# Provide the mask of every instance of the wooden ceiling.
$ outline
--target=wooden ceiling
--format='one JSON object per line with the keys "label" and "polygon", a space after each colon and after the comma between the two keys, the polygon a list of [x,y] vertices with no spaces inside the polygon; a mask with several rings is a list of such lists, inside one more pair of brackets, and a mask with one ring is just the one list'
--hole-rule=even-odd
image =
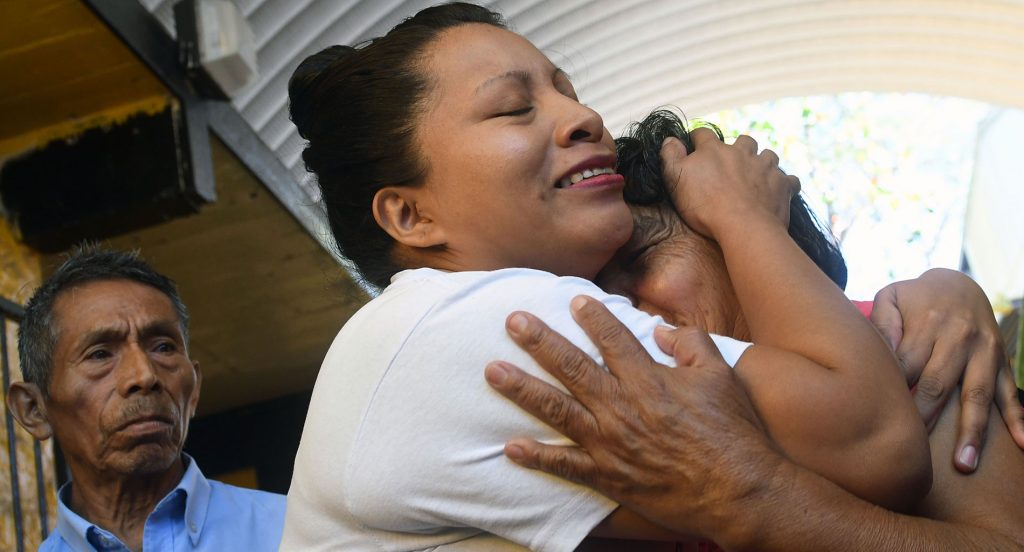
{"label": "wooden ceiling", "polygon": [[117,37],[79,0],[16,0],[0,2],[0,97],[0,158],[74,134],[86,128],[115,122],[140,111],[156,112],[162,110],[172,98],[169,92]]}
{"label": "wooden ceiling", "polygon": [[[342,323],[367,300],[366,292],[354,283],[338,262],[221,141],[211,134],[211,152],[217,200],[201,208],[199,214],[169,221],[108,240],[116,248],[136,249],[159,270],[177,281],[183,298],[191,311],[192,356],[201,362],[204,378],[199,414],[207,414],[311,389],[322,358]],[[135,113],[158,111],[177,100],[136,55],[80,0],[17,0],[0,3],[0,161],[56,139],[72,140],[85,129],[114,124]],[[60,254],[43,257],[44,276],[60,262]]]}

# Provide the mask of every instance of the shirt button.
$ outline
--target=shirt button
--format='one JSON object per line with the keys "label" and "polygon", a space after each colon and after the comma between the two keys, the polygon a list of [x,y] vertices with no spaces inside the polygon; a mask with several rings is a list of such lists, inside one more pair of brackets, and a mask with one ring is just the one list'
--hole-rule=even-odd
{"label": "shirt button", "polygon": [[190,522],[189,525],[189,527],[192,532],[196,532],[197,531],[197,527],[195,523],[194,522]]}

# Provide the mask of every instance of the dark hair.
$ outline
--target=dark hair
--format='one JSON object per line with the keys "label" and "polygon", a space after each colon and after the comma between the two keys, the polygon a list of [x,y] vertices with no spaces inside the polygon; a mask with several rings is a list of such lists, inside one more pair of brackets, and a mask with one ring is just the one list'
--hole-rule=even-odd
{"label": "dark hair", "polygon": [[[641,121],[631,124],[625,136],[616,139],[618,155],[618,171],[625,177],[626,183],[624,194],[627,203],[638,205],[664,204],[675,209],[661,171],[660,149],[664,139],[671,136],[681,140],[691,153],[694,149],[685,120],[670,110],[660,109],[652,112]],[[829,229],[818,220],[803,199],[798,195],[791,200],[789,234],[797,244],[831,280],[844,290],[847,282],[847,267],[838,246]],[[718,134],[719,138],[723,138],[721,131],[712,124],[703,123]]]}
{"label": "dark hair", "polygon": [[478,23],[507,28],[500,14],[472,4],[453,3],[425,9],[405,20],[385,35],[354,46],[331,46],[305,59],[296,69],[289,82],[290,115],[300,134],[308,143],[302,155],[307,170],[316,176],[327,218],[339,253],[354,263],[365,280],[378,287],[385,287],[393,274],[401,268],[392,256],[394,241],[374,220],[371,209],[372,199],[377,191],[386,186],[421,184],[426,168],[425,162],[417,153],[413,142],[416,120],[422,112],[424,99],[431,84],[421,65],[424,49],[446,29],[470,23]]}
{"label": "dark hair", "polygon": [[135,251],[129,252],[106,249],[96,245],[87,244],[76,248],[48,279],[38,288],[26,304],[18,335],[18,350],[24,380],[38,386],[47,397],[53,365],[53,355],[58,337],[59,326],[54,319],[54,304],[63,291],[89,282],[121,279],[137,282],[151,287],[163,293],[171,302],[177,314],[187,350],[189,340],[188,327],[188,313],[178,294],[174,282],[153,270]]}

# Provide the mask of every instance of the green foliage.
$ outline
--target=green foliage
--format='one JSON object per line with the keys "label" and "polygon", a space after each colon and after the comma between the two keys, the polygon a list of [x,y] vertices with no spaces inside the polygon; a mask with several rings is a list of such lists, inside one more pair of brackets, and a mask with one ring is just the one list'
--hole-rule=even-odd
{"label": "green foliage", "polygon": [[977,121],[988,111],[985,105],[963,100],[904,94],[849,93],[840,95],[783,99],[713,114],[704,118],[717,124],[729,138],[744,132],[754,137],[762,148],[771,148],[779,154],[783,170],[800,178],[805,197],[841,243],[851,269],[851,295],[866,296],[895,278],[915,277],[931,265],[958,268],[964,210],[972,166]]}

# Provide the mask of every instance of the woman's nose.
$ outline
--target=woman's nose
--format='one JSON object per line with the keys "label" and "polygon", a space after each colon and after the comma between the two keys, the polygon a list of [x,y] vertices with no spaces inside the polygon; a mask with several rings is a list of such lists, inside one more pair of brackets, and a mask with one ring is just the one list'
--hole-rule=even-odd
{"label": "woman's nose", "polygon": [[603,120],[597,112],[569,98],[565,98],[564,115],[556,132],[556,143],[561,146],[567,147],[580,142],[598,142],[603,138],[604,126]]}

